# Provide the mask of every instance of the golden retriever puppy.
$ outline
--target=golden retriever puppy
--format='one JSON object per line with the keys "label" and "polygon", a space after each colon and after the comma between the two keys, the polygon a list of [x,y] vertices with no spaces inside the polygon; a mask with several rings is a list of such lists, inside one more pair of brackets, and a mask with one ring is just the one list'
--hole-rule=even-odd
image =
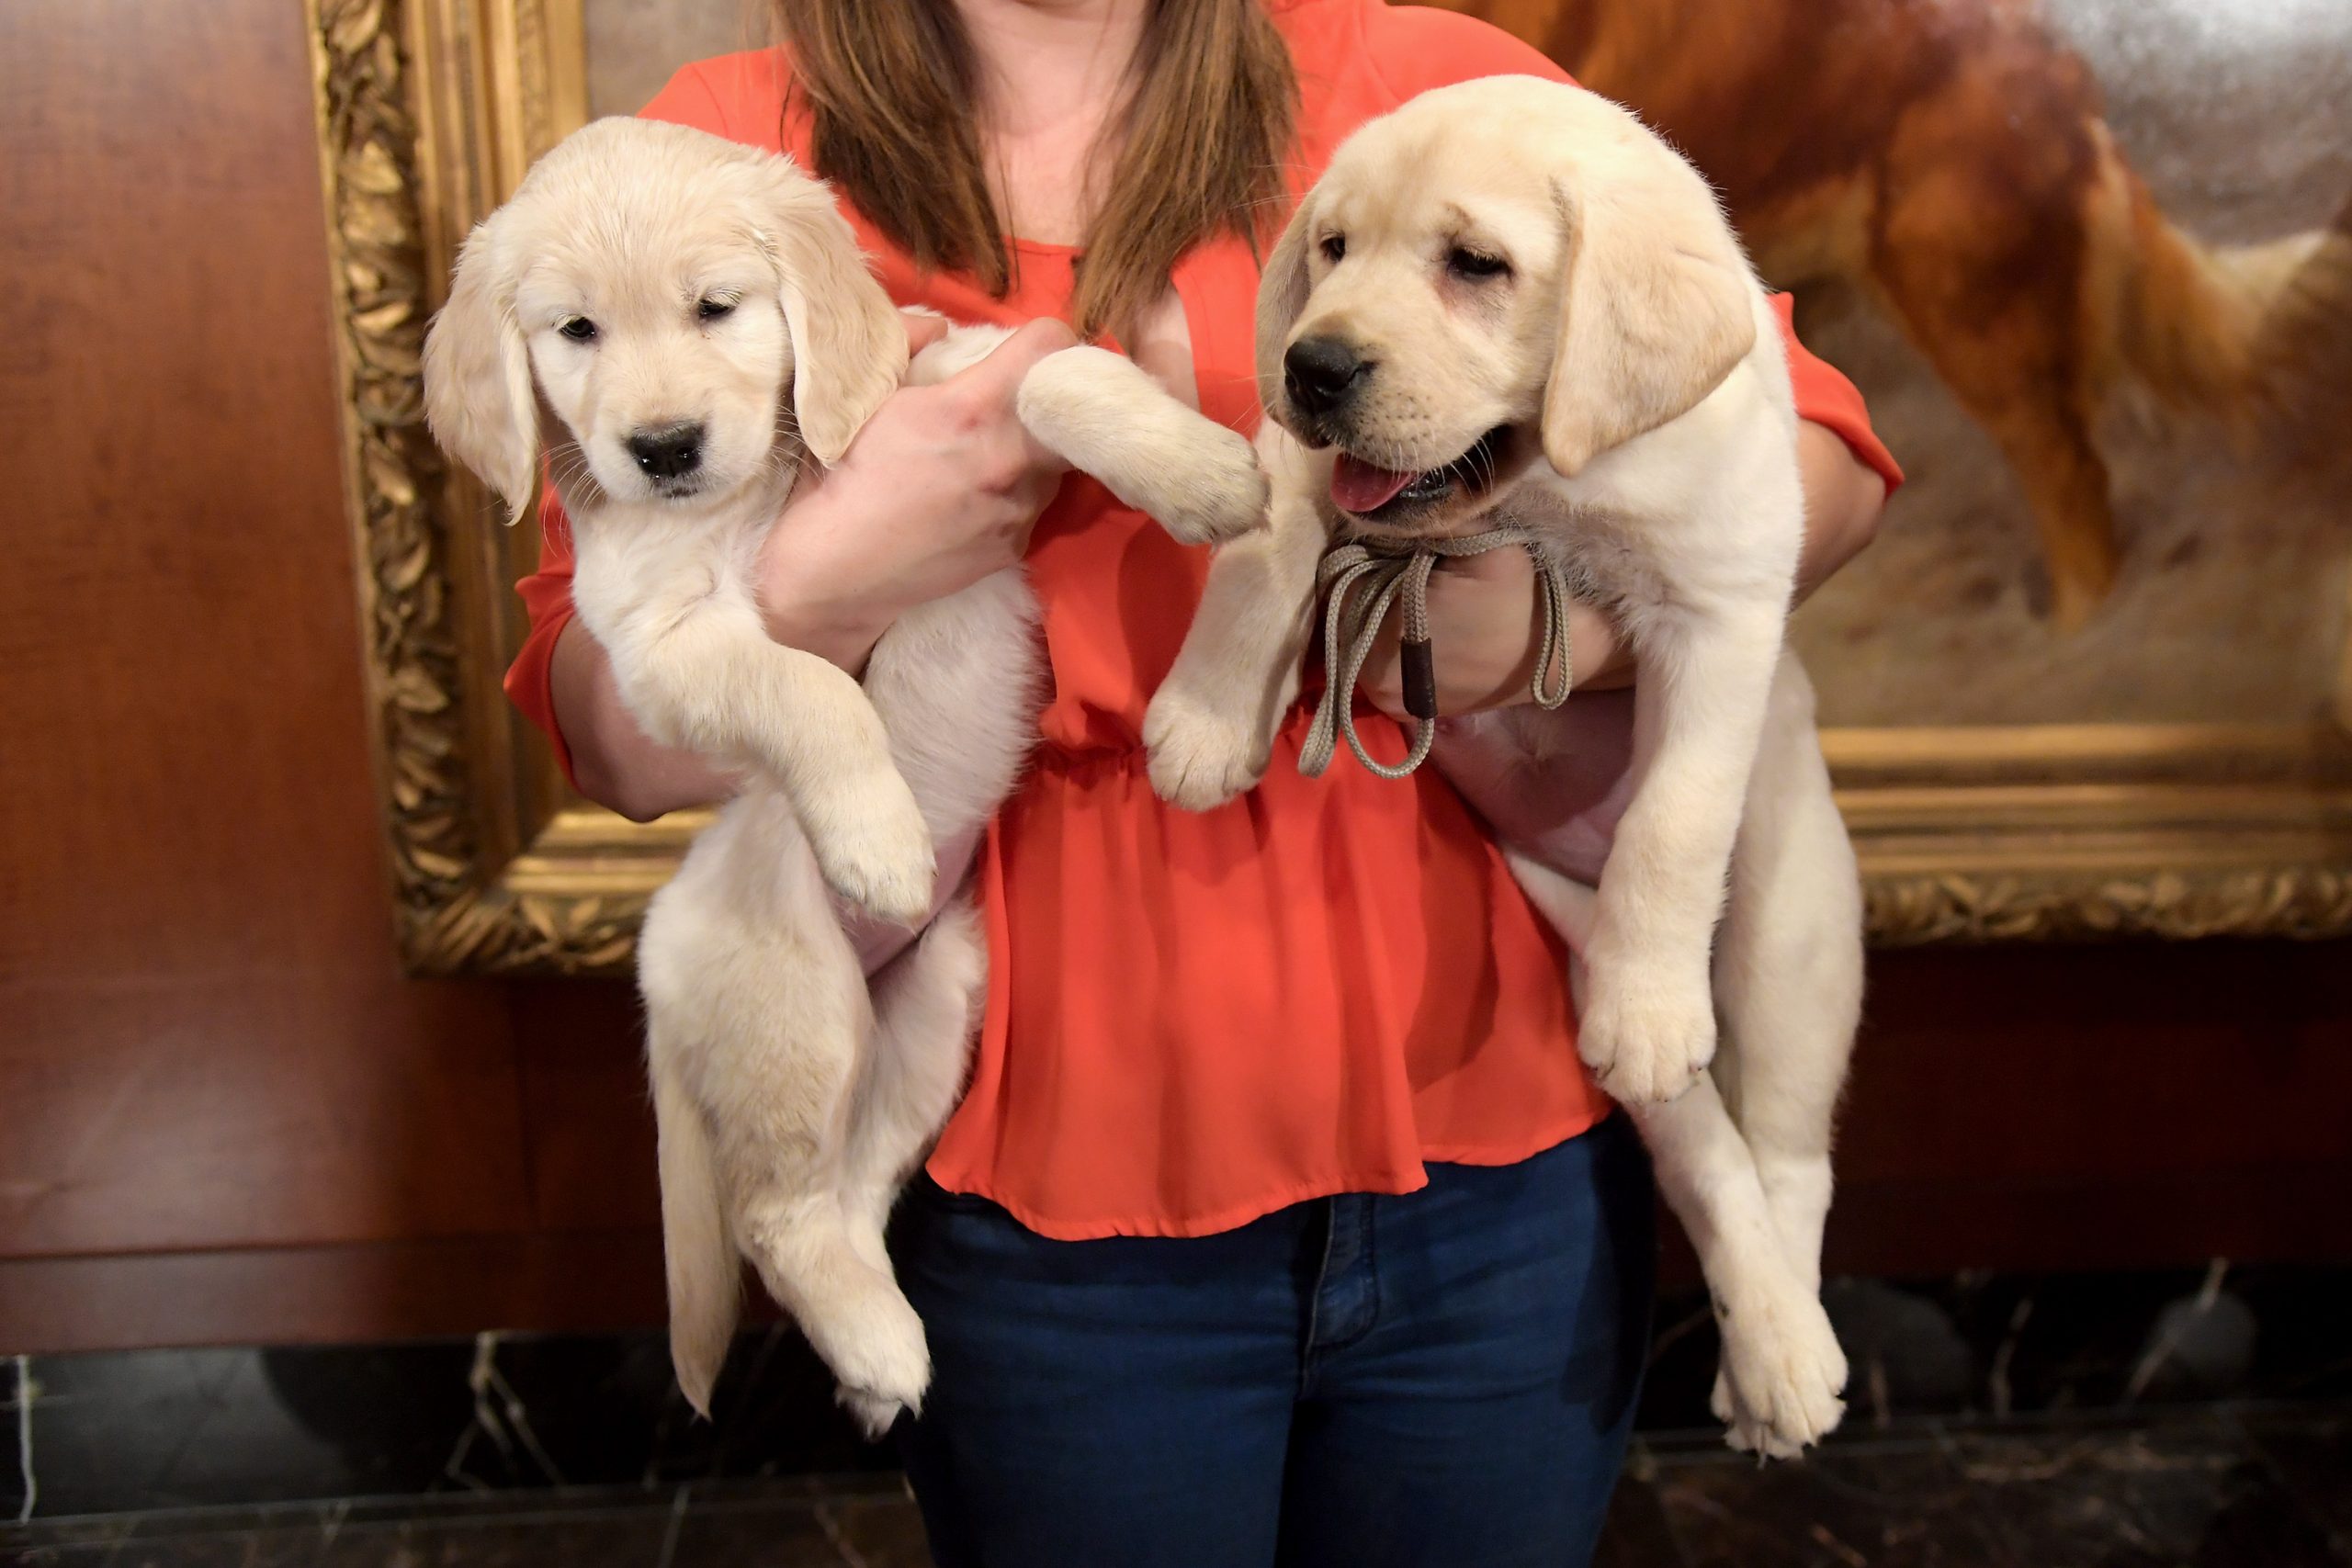
{"label": "golden retriever puppy", "polygon": [[[552,150],[464,245],[450,299],[425,347],[427,411],[437,437],[523,513],[545,444],[575,535],[577,613],[610,655],[622,697],[650,737],[732,762],[746,781],[648,909],[639,953],[658,1129],[673,1361],[689,1400],[705,1411],[735,1323],[741,1252],[839,1378],[842,1400],[875,1432],[920,1402],[930,1374],[922,1327],[897,1287],[881,1240],[891,1201],[950,1110],[960,1081],[986,959],[968,903],[955,902],[869,985],[829,892],[885,919],[912,924],[932,909],[934,844],[968,842],[1008,792],[1031,741],[1041,691],[1034,601],[1019,570],[1003,571],[901,618],[874,651],[864,682],[764,634],[752,572],[762,544],[808,460],[830,466],[901,379],[933,381],[980,361],[1008,333],[960,328],[908,364],[903,327],[824,186],[786,159],[672,125],[614,118],[591,125]],[[1266,486],[1248,441],[1175,401],[1122,356],[1080,346],[1041,359],[1021,384],[1016,412],[1039,441],[1188,541],[1228,537],[1261,522]]]}
{"label": "golden retriever puppy", "polygon": [[1438,764],[1498,829],[1522,885],[1579,957],[1580,1051],[1602,1084],[1634,1114],[1704,1267],[1724,1339],[1716,1404],[1740,1447],[1788,1455],[1835,1427],[1847,1368],[1817,1296],[1832,1118],[1857,1021],[1861,970],[1859,879],[1815,737],[1810,690],[1782,638],[1804,528],[1794,412],[1783,347],[1762,290],[1704,182],[1628,113],[1587,92],[1532,78],[1494,78],[1433,91],[1365,127],[1340,149],[1272,255],[1259,298],[1258,344],[1272,526],[1219,550],[1193,633],[1147,717],[1154,784],[1178,804],[1204,808],[1250,785],[1267,764],[1273,719],[1289,703],[1314,606],[1317,561],[1337,538],[1417,538],[1514,526],[1623,626],[1642,664],[1635,693],[1449,724]]}

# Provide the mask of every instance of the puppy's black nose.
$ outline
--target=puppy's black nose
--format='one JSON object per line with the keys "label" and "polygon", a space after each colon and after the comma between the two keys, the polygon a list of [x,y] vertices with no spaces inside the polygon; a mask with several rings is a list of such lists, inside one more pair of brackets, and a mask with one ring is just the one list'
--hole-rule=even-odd
{"label": "puppy's black nose", "polygon": [[694,471],[700,464],[706,427],[700,423],[687,423],[634,434],[625,443],[640,468],[650,477],[659,479],[677,479]]}
{"label": "puppy's black nose", "polygon": [[1291,346],[1284,356],[1285,389],[1291,400],[1302,412],[1311,416],[1329,414],[1342,406],[1359,389],[1374,363],[1362,357],[1352,345],[1336,337],[1304,338]]}

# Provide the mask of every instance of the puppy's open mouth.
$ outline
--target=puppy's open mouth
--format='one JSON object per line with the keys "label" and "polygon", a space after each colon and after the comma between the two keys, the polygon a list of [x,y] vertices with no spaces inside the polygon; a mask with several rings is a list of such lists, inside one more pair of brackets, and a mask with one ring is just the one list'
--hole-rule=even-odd
{"label": "puppy's open mouth", "polygon": [[1334,504],[1341,511],[1370,522],[1389,521],[1442,502],[1457,493],[1474,497],[1491,486],[1498,474],[1501,446],[1510,434],[1510,426],[1500,426],[1489,431],[1460,457],[1441,467],[1418,472],[1401,472],[1377,467],[1343,451],[1336,457],[1329,491]]}

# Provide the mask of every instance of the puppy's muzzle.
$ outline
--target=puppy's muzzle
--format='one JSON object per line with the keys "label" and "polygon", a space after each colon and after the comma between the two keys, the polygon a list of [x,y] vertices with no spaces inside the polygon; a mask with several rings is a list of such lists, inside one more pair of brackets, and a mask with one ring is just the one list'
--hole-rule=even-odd
{"label": "puppy's muzzle", "polygon": [[1340,411],[1363,389],[1375,363],[1363,356],[1354,345],[1336,337],[1307,337],[1291,344],[1283,358],[1285,390],[1294,406],[1307,418],[1320,420]]}
{"label": "puppy's muzzle", "polygon": [[624,444],[641,470],[655,481],[673,481],[692,474],[701,466],[706,432],[703,423],[681,423],[652,430],[640,431],[628,436]]}

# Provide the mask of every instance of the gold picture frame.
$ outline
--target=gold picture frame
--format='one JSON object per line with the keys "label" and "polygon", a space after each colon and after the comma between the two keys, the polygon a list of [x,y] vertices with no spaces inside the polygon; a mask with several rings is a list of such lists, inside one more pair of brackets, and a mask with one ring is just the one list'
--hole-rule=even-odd
{"label": "gold picture frame", "polygon": [[[421,418],[420,347],[460,239],[511,190],[533,158],[586,117],[582,0],[303,0],[311,44],[340,378],[346,496],[360,600],[370,718],[401,950],[417,973],[615,972],[627,968],[638,917],[702,820],[693,814],[638,826],[571,796],[542,746],[503,701],[499,679],[522,631],[511,584],[537,548],[530,528],[503,529],[481,488],[441,458]],[[2109,936],[2332,935],[2352,929],[2352,660],[2346,648],[2333,717],[2306,727],[2118,724],[1829,730],[1825,742],[1865,871],[1872,938],[1889,943]]]}

